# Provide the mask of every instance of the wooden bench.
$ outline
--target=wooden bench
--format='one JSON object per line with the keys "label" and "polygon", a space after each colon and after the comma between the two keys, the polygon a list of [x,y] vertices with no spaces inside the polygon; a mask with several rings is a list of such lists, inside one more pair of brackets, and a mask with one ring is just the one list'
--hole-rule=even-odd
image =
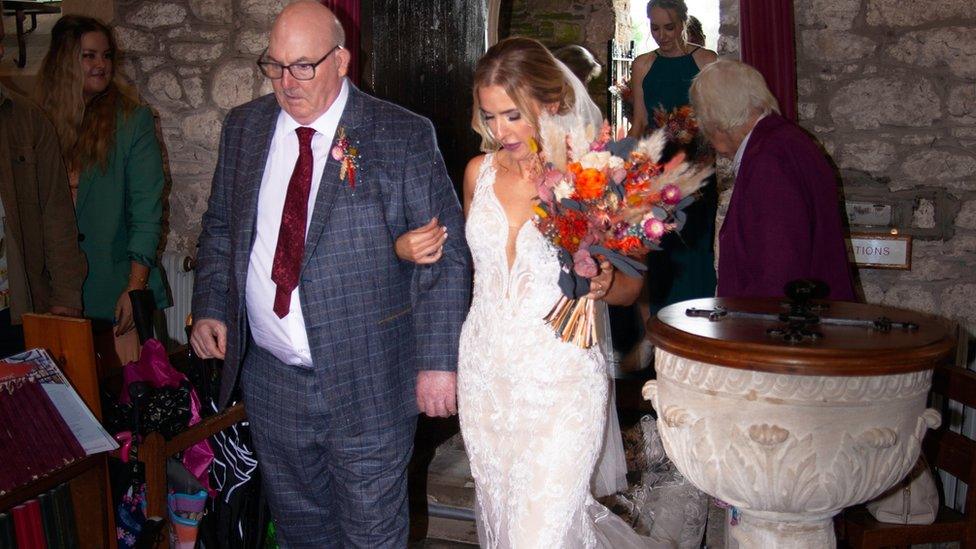
{"label": "wooden bench", "polygon": [[976,442],[950,429],[952,415],[949,409],[948,400],[956,401],[970,408],[976,408],[976,373],[958,366],[939,366],[933,373],[932,393],[944,396],[941,411],[944,417],[940,428],[927,434],[923,442],[923,451],[930,465],[945,471],[968,485],[964,510],[960,513],[944,505],[940,508],[934,523],[929,525],[903,525],[877,522],[862,505],[844,511],[842,531],[848,545],[854,548],[907,547],[916,544],[959,542],[961,547],[976,547]]}
{"label": "wooden bench", "polygon": [[[139,459],[145,464],[146,484],[146,517],[158,516],[168,520],[166,497],[167,493],[166,460],[171,457],[229,427],[246,419],[243,404],[236,404],[219,413],[204,419],[167,441],[159,433],[154,432],[146,436],[139,448]],[[169,548],[168,537],[158,547]]]}

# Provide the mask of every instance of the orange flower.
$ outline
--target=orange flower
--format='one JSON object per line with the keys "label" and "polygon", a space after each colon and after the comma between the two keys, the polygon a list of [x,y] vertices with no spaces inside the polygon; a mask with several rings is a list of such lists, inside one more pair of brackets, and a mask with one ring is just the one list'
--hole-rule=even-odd
{"label": "orange flower", "polygon": [[648,190],[648,185],[642,182],[630,179],[629,179],[624,182],[625,193],[628,197],[635,194]]}
{"label": "orange flower", "polygon": [[553,219],[558,233],[557,244],[572,253],[576,252],[580,242],[585,235],[588,229],[588,224],[585,215],[574,210],[569,210],[563,215]]}
{"label": "orange flower", "polygon": [[592,168],[588,168],[581,171],[576,177],[576,194],[579,199],[584,200],[594,200],[603,196],[607,183],[607,177],[600,171]]}
{"label": "orange flower", "polygon": [[582,165],[578,162],[573,162],[566,165],[570,172],[574,174],[574,176],[578,176],[582,170]]}
{"label": "orange flower", "polygon": [[634,236],[627,236],[621,239],[607,241],[607,246],[612,249],[619,251],[624,254],[630,254],[642,248],[642,245],[640,239]]}

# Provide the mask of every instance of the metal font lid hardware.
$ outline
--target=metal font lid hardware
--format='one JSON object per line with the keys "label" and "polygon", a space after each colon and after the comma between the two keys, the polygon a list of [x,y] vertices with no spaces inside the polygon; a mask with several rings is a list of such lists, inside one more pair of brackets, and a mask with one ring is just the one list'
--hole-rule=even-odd
{"label": "metal font lid hardware", "polygon": [[673,354],[702,362],[743,369],[804,375],[861,376],[903,373],[928,369],[955,356],[955,333],[949,321],[935,316],[884,306],[818,300],[816,292],[785,302],[780,299],[709,298],[687,301],[663,308],[648,324],[648,339],[657,346]]}

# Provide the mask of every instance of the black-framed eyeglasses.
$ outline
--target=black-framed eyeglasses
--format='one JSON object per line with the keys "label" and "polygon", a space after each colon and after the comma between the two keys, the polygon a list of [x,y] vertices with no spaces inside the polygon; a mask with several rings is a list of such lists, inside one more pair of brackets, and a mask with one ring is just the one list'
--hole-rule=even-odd
{"label": "black-framed eyeglasses", "polygon": [[313,62],[294,63],[289,65],[285,65],[265,59],[267,48],[262,53],[257,62],[261,71],[267,78],[274,79],[279,79],[283,77],[284,71],[286,68],[295,79],[303,81],[312,80],[315,76],[316,67],[323,62],[337,50],[342,49],[342,45],[338,44],[317,61]]}

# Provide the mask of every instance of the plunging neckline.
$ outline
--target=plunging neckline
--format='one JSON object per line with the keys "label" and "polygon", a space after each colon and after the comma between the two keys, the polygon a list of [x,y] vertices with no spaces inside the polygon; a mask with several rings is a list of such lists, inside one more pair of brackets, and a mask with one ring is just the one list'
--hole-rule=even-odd
{"label": "plunging neckline", "polygon": [[[507,241],[508,235],[506,235],[506,242],[503,252],[508,270],[508,278],[510,279],[514,268],[518,261],[519,257],[519,241],[523,231],[533,220],[532,216],[524,222],[519,227],[516,233],[514,245],[514,256],[510,259],[507,252]],[[494,189],[497,179],[497,169],[493,164],[491,167],[494,172],[494,177],[488,189],[495,205],[506,222],[506,227],[510,230],[515,227],[510,222],[508,215],[503,206]]]}

